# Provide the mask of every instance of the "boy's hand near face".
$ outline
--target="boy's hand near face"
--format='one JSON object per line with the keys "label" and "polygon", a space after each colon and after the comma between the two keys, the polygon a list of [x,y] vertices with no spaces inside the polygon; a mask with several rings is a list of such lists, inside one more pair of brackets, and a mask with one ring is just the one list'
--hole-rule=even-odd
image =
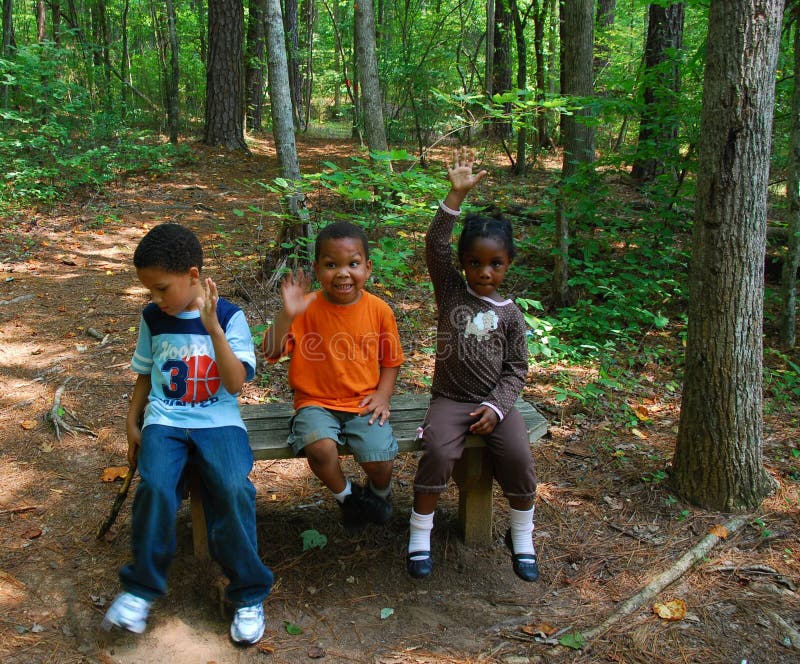
{"label": "boy's hand near face", "polygon": [[197,298],[196,303],[200,313],[201,321],[208,332],[212,335],[215,327],[220,329],[215,331],[222,331],[217,316],[217,305],[219,298],[217,286],[211,278],[206,278],[203,287],[204,292],[203,296]]}
{"label": "boy's hand near face", "polygon": [[284,276],[281,282],[281,294],[284,307],[284,311],[289,318],[293,319],[304,312],[317,295],[315,294],[307,298],[306,294],[311,281],[311,277],[305,274],[302,269],[295,273],[291,272]]}

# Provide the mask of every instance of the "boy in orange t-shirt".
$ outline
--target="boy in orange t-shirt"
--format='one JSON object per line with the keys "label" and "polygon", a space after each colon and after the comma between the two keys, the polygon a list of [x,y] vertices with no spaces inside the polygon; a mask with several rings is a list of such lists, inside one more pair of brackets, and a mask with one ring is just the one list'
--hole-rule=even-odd
{"label": "boy in orange t-shirt", "polygon": [[[342,510],[344,527],[348,533],[358,532],[367,522],[383,524],[391,518],[391,476],[398,445],[389,424],[390,401],[403,356],[394,313],[384,301],[363,289],[372,271],[367,238],[361,228],[347,222],[337,222],[324,227],[316,237],[314,270],[321,287],[319,291],[306,293],[310,280],[302,271],[285,276],[282,282],[283,307],[264,336],[262,348],[268,361],[273,362],[290,353],[289,382],[294,392],[294,408],[289,443],[296,454],[304,453],[313,472],[333,493]],[[369,480],[365,487],[346,478],[339,463],[339,446],[347,443]]]}

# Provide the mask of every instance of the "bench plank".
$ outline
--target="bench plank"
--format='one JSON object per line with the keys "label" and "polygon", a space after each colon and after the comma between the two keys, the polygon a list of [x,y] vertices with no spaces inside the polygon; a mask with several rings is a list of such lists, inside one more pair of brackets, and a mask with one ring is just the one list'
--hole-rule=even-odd
{"label": "bench plank", "polygon": [[[459,520],[467,546],[488,546],[491,542],[492,518],[492,472],[489,455],[481,436],[469,435],[466,440],[464,453],[454,469],[453,478],[459,489]],[[275,460],[296,458],[287,443],[290,419],[294,412],[292,405],[287,403],[266,403],[262,404],[242,404],[241,412],[248,431],[251,449],[255,460]],[[399,454],[421,450],[417,431],[424,421],[430,398],[428,394],[393,395],[391,403],[391,425],[398,442]],[[205,538],[205,520],[199,495],[191,491],[194,547],[196,558],[209,558]],[[519,399],[515,405],[522,415],[528,429],[530,442],[534,443],[547,432],[548,422],[529,402]],[[342,450],[342,454],[352,454],[346,446]]]}

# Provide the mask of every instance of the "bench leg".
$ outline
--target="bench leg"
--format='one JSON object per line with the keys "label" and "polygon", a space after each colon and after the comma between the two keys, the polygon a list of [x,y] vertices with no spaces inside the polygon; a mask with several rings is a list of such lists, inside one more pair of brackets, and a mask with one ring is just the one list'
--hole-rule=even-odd
{"label": "bench leg", "polygon": [[467,448],[455,467],[453,476],[459,488],[459,522],[462,528],[466,546],[487,546],[491,543],[492,523],[492,475],[489,454],[485,448]]}
{"label": "bench leg", "polygon": [[203,504],[202,502],[200,480],[196,472],[192,472],[189,477],[189,490],[190,508],[192,524],[193,545],[195,557],[199,560],[206,560],[210,558],[207,537],[207,528]]}

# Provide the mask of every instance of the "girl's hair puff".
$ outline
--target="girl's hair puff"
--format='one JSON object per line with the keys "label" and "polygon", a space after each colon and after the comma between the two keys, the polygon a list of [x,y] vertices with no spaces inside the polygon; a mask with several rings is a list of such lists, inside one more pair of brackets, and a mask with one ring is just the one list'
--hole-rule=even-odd
{"label": "girl's hair puff", "polygon": [[511,223],[497,210],[492,209],[482,212],[470,212],[465,216],[463,228],[458,241],[457,252],[460,260],[471,247],[477,238],[493,238],[501,242],[507,252],[509,259],[513,261],[516,253]]}

